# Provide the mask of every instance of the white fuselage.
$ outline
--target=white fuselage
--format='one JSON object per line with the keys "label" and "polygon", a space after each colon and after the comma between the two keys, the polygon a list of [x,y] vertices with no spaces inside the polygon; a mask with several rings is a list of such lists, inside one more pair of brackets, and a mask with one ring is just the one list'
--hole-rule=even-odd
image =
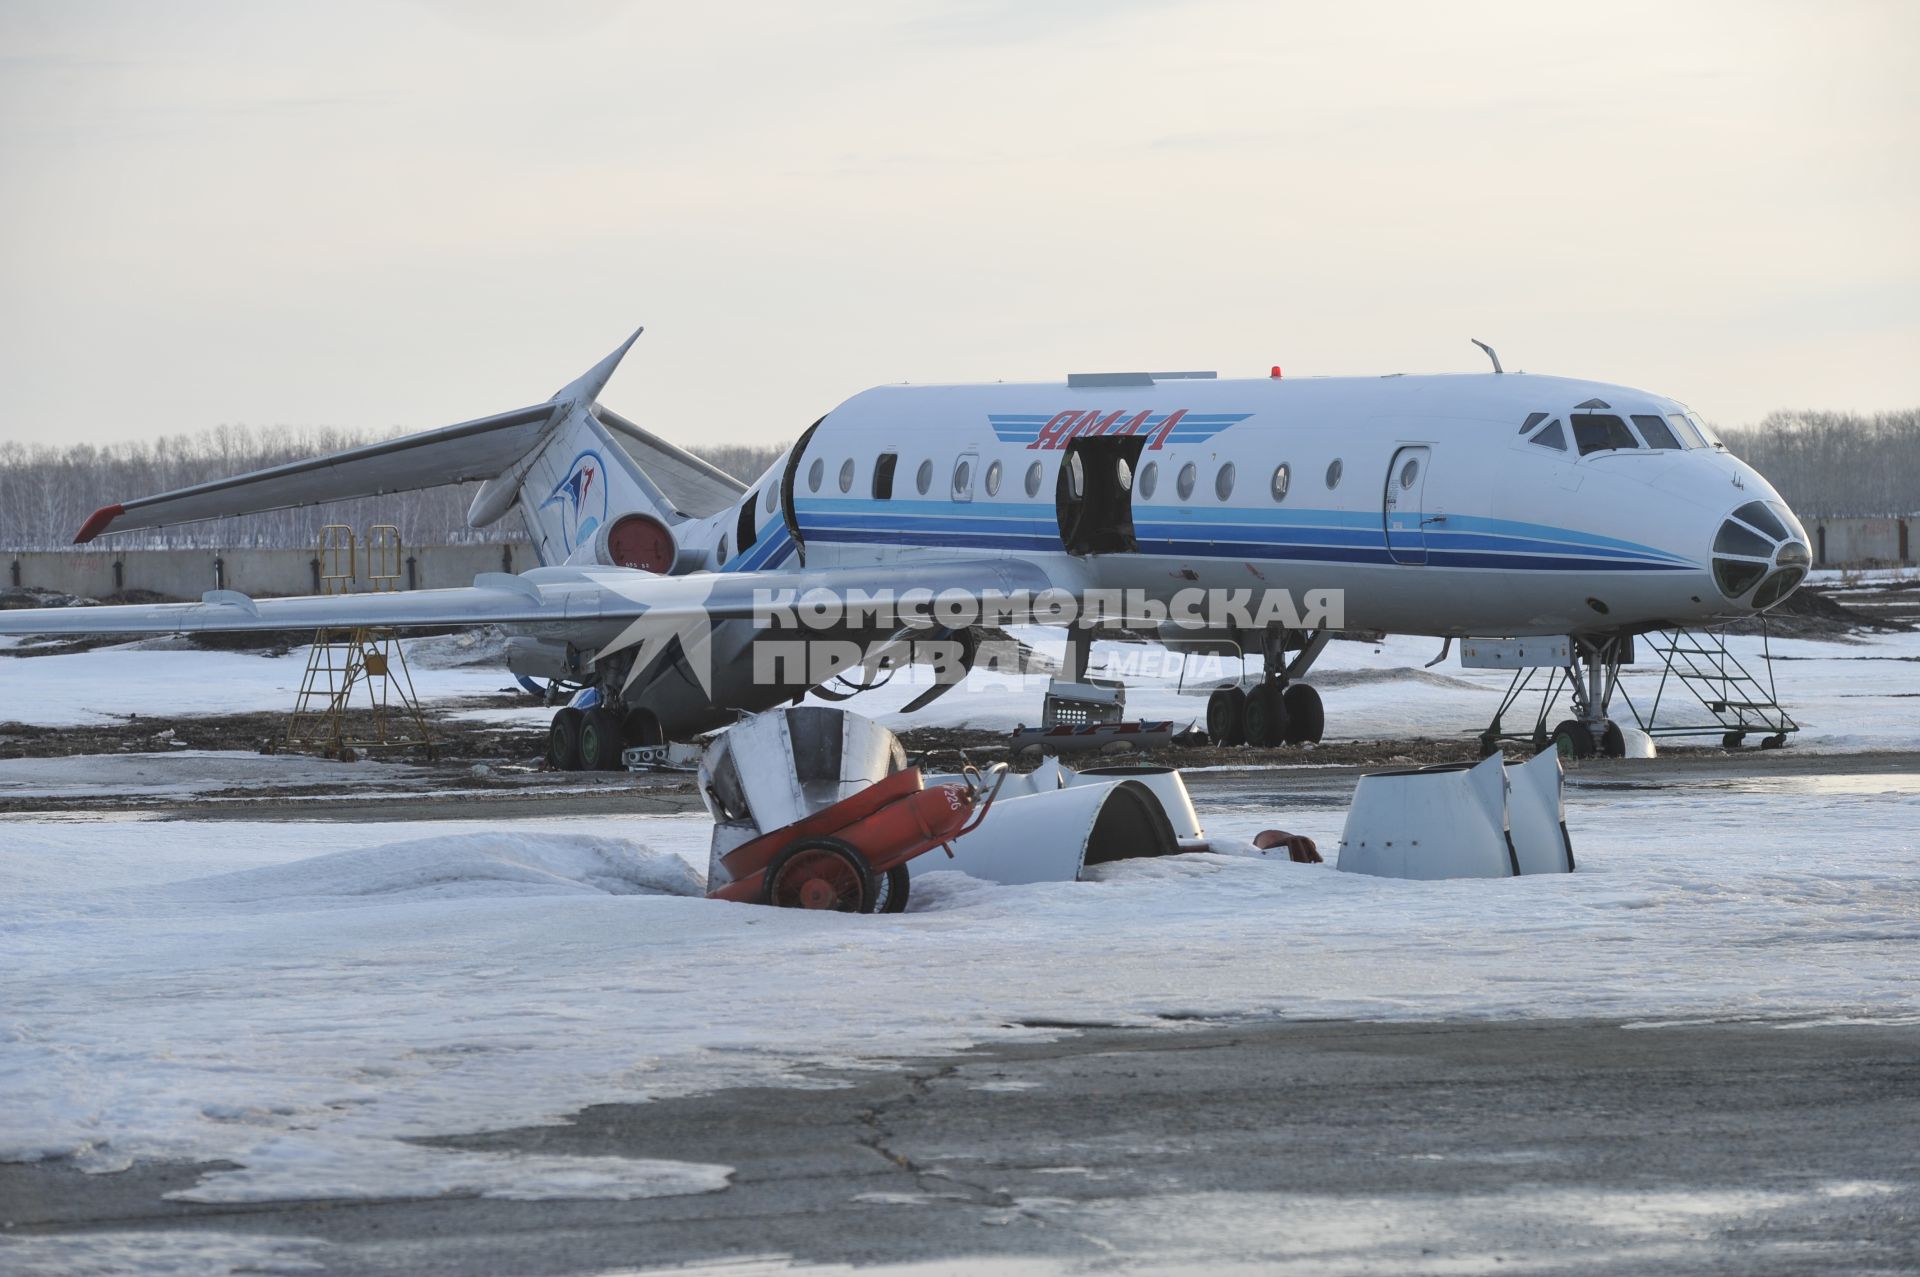
{"label": "white fuselage", "polygon": [[[1139,589],[1163,598],[1196,587],[1344,591],[1346,628],[1433,635],[1532,635],[1692,624],[1750,613],[1760,575],[1790,576],[1805,535],[1764,477],[1717,445],[1676,400],[1621,386],[1525,374],[1266,380],[1167,380],[1131,385],[1010,384],[875,388],[842,403],[732,508],[679,528],[684,545],[704,547],[708,564],[724,572],[792,566],[833,567],[938,557],[1019,556],[1068,589]],[[1085,439],[1140,440],[1129,465],[1131,536],[1123,549],[1097,543],[1071,554],[1063,541],[1060,466]],[[1732,593],[1716,584],[1713,547],[1730,514],[1755,502],[1771,503],[1787,532],[1752,564],[1747,588]],[[1626,444],[1582,454],[1574,435],[1602,433],[1604,416],[1630,424]],[[891,453],[890,496],[874,478]]]}

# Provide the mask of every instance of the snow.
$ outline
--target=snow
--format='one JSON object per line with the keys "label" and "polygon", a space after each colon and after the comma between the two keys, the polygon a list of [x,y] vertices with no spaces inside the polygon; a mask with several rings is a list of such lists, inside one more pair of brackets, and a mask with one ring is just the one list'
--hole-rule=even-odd
{"label": "snow", "polygon": [[[151,717],[291,711],[300,688],[310,650],[304,646],[278,656],[257,653],[154,646],[144,641],[74,653],[0,659],[0,721],[39,726],[98,724],[124,720],[130,715]],[[480,667],[428,668],[411,669],[415,689],[423,700],[492,696],[504,690],[519,691],[505,669]]]}
{"label": "snow", "polygon": [[[584,1107],[754,1084],[820,1084],[821,1072],[1049,1033],[1022,1022],[1140,1024],[1177,1032],[1185,1017],[1415,1018],[1607,1016],[1641,1020],[1757,1018],[1781,1024],[1920,1020],[1920,778],[1894,775],[1726,783],[1713,790],[1571,791],[1569,818],[1581,871],[1573,875],[1431,883],[1365,878],[1278,860],[1199,855],[1105,866],[1095,882],[1004,888],[941,872],[918,879],[908,914],[857,918],[709,902],[697,895],[710,825],[698,815],[381,823],[9,820],[0,838],[0,1159],[70,1158],[92,1172],[153,1158],[231,1161],[180,1194],[205,1201],[460,1193],[618,1197],[722,1188],[728,1168],[697,1163],[445,1151],[409,1140],[564,1120]],[[1212,834],[1238,838],[1275,823],[1333,845],[1344,813],[1336,801],[1274,810],[1255,790],[1202,808]]]}

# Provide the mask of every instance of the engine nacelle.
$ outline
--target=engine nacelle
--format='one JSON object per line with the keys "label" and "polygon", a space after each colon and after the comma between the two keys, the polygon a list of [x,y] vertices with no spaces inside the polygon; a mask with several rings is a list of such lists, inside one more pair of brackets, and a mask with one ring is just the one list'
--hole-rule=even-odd
{"label": "engine nacelle", "polygon": [[603,525],[566,560],[571,565],[593,564],[631,568],[661,574],[671,573],[680,557],[680,550],[671,530],[664,522],[651,515],[630,512]]}

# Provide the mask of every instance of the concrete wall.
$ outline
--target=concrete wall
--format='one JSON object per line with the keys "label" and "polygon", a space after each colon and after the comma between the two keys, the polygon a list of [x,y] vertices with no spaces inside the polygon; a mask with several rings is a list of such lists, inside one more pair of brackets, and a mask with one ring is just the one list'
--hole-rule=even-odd
{"label": "concrete wall", "polygon": [[1812,540],[1816,566],[1857,567],[1911,565],[1915,563],[1915,534],[1920,532],[1920,516],[1894,517],[1865,517],[1835,516],[1805,520]]}
{"label": "concrete wall", "polygon": [[[0,552],[0,561],[7,573],[0,583],[98,598],[127,590],[144,590],[180,600],[194,600],[210,589],[225,588],[256,596],[306,595],[318,592],[319,557],[314,550],[248,550],[177,549],[171,550]],[[400,588],[441,588],[470,585],[478,572],[522,571],[537,564],[528,545],[508,544],[406,547],[402,554]],[[357,588],[366,589],[368,564],[363,550],[356,560]]]}

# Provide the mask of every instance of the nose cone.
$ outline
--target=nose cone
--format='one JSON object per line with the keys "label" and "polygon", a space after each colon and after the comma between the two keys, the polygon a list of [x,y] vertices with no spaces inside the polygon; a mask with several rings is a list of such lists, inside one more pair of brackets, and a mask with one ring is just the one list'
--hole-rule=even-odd
{"label": "nose cone", "polygon": [[1810,566],[1810,551],[1806,531],[1784,502],[1758,499],[1739,506],[1721,523],[1713,543],[1713,572],[1715,583],[1726,598],[1759,612],[1781,602],[1800,584]]}

